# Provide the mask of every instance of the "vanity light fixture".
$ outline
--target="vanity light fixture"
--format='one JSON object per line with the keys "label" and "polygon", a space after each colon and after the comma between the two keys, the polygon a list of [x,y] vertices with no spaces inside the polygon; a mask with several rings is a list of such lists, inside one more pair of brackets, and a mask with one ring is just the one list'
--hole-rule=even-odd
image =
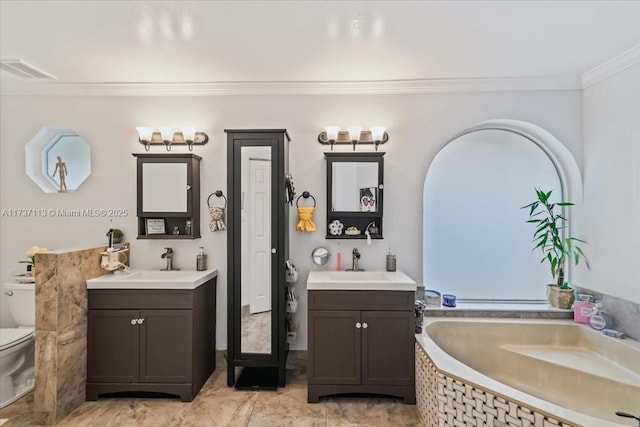
{"label": "vanity light fixture", "polygon": [[145,146],[145,150],[149,151],[151,145],[164,145],[169,152],[173,145],[188,145],[189,151],[193,151],[193,145],[203,145],[207,143],[209,138],[205,132],[197,131],[195,127],[190,126],[183,127],[178,131],[168,127],[162,127],[157,131],[149,127],[136,127],[139,138],[139,142]]}
{"label": "vanity light fixture", "polygon": [[318,142],[324,145],[331,145],[332,152],[334,144],[352,144],[354,152],[356,145],[369,144],[374,144],[377,152],[379,145],[387,142],[389,137],[385,127],[379,126],[374,126],[369,130],[364,130],[360,127],[356,126],[350,126],[347,131],[340,130],[339,126],[327,126],[318,136]]}

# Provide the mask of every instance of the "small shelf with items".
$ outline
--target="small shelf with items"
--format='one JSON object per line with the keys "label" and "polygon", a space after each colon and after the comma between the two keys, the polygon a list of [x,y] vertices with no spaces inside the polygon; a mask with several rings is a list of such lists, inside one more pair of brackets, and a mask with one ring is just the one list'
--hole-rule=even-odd
{"label": "small shelf with items", "polygon": [[138,239],[193,239],[200,238],[200,163],[201,157],[194,154],[179,154],[133,154],[137,159],[137,191]]}
{"label": "small shelf with items", "polygon": [[150,216],[138,217],[140,232],[137,239],[195,239],[201,237],[199,231],[194,235],[193,217]]}
{"label": "small shelf with items", "polygon": [[369,216],[355,215],[349,212],[328,214],[328,227],[326,239],[367,239],[366,231],[369,231],[371,239],[383,239],[382,230],[382,214]]}

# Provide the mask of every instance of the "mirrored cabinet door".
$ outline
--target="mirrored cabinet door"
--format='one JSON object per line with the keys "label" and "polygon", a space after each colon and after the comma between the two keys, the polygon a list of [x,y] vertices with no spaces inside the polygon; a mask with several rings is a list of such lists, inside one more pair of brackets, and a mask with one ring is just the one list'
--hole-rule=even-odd
{"label": "mirrored cabinet door", "polygon": [[367,239],[367,232],[372,239],[382,239],[383,221],[383,157],[385,153],[381,152],[369,153],[332,153],[325,153],[327,165],[327,224],[326,239]]}
{"label": "mirrored cabinet door", "polygon": [[142,211],[147,213],[152,212],[188,212],[187,196],[189,191],[188,176],[188,167],[186,163],[151,163],[147,162],[142,164]]}
{"label": "mirrored cabinet door", "polygon": [[285,264],[288,258],[289,208],[285,196],[285,178],[288,174],[288,148],[290,139],[285,129],[227,129],[227,194],[229,205],[227,216],[227,305],[228,314],[227,333],[227,384],[243,390],[274,389],[285,385],[287,345]]}

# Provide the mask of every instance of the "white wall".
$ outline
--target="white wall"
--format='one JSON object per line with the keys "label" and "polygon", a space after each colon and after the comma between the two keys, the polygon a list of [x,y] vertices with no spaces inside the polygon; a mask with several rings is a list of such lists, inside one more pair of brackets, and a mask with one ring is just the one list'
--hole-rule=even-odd
{"label": "white wall", "polygon": [[640,65],[637,64],[602,81],[584,90],[583,98],[584,108],[584,206],[580,209],[575,233],[589,242],[584,248],[590,260],[591,270],[577,269],[578,285],[582,287],[635,302],[640,304]]}
{"label": "white wall", "polygon": [[[313,233],[296,233],[297,216],[292,212],[290,224],[292,260],[301,273],[296,289],[301,298],[297,319],[302,333],[293,349],[306,349],[306,293],[304,283],[311,264],[309,257],[313,248],[322,245],[331,250],[334,256],[325,267],[334,268],[337,248],[344,256],[343,266],[350,262],[348,254],[357,246],[362,254],[360,266],[369,270],[384,269],[385,254],[390,246],[397,253],[398,267],[419,283],[422,276],[422,193],[427,167],[438,150],[456,133],[480,121],[497,118],[517,119],[537,124],[565,143],[581,165],[582,97],[579,91],[542,91],[456,94],[337,96],[136,97],[2,97],[0,143],[0,208],[128,208],[129,216],[113,219],[113,226],[123,229],[131,243],[132,266],[159,269],[164,265],[160,256],[168,241],[136,240],[136,220],[135,161],[131,153],[145,150],[137,141],[136,126],[167,126],[194,125],[209,132],[210,142],[193,150],[202,157],[202,240],[174,240],[170,242],[175,252],[174,265],[181,269],[195,268],[196,248],[204,246],[209,256],[208,266],[219,268],[218,288],[217,347],[226,349],[226,232],[209,233],[206,197],[218,188],[226,191],[226,137],[223,128],[287,128],[292,138],[290,160],[297,191],[309,190],[318,201],[314,219],[320,231]],[[317,143],[317,133],[328,124],[387,125],[390,141],[381,147],[385,154],[385,195],[384,240],[376,240],[368,247],[364,240],[352,241],[325,240],[326,210],[325,162],[323,154],[328,148]],[[25,175],[24,146],[42,126],[64,125],[73,128],[91,145],[93,173],[76,192],[67,194],[45,194]],[[55,249],[104,243],[106,230],[111,226],[108,218],[28,218],[1,217],[0,222],[0,280],[9,280],[26,250],[35,244]],[[152,152],[162,153],[163,147],[154,147]],[[352,150],[350,145],[334,149]]]}

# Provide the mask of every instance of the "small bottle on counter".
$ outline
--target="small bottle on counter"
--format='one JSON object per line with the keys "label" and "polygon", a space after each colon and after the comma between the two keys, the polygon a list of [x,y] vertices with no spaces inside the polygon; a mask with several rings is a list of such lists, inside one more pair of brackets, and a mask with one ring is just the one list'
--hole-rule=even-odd
{"label": "small bottle on counter", "polygon": [[589,321],[590,325],[593,329],[599,330],[610,329],[613,325],[613,320],[609,313],[604,309],[601,301],[596,301],[595,306],[595,310],[593,314],[589,317]]}
{"label": "small bottle on counter", "polygon": [[393,252],[391,248],[390,248],[388,253],[386,257],[386,271],[388,271],[392,272],[396,271],[396,256]]}
{"label": "small bottle on counter", "polygon": [[204,247],[200,247],[197,255],[196,264],[196,270],[199,271],[203,271],[207,269],[207,256],[204,252]]}

